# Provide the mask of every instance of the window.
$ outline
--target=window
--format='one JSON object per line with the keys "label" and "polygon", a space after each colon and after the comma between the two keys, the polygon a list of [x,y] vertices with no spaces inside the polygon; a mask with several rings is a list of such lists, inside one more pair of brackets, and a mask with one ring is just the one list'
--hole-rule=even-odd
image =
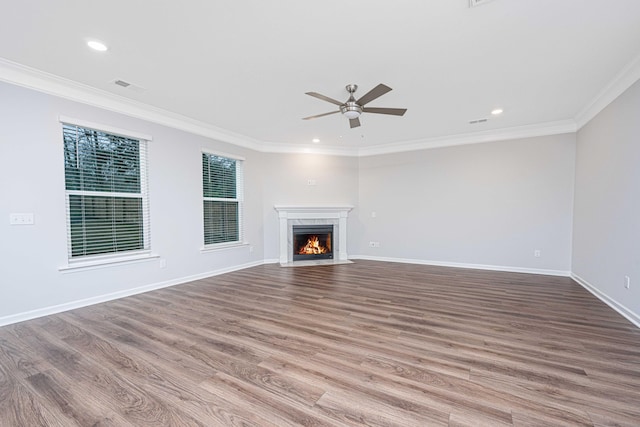
{"label": "window", "polygon": [[227,243],[239,243],[243,242],[242,223],[243,187],[242,160],[230,158],[208,153],[202,153],[203,184],[204,238],[205,245],[211,245]]}
{"label": "window", "polygon": [[146,176],[146,141],[131,138],[70,124],[63,123],[63,136],[67,216],[67,231],[69,254],[69,259],[85,259],[90,256],[127,253],[134,251],[149,250],[148,211],[148,202]]}

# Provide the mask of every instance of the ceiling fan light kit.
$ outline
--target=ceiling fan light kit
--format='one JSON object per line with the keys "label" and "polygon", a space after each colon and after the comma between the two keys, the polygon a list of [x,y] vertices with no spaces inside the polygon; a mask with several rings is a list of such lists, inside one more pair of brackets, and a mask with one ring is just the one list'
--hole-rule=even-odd
{"label": "ceiling fan light kit", "polygon": [[356,101],[354,94],[358,87],[354,84],[346,85],[346,89],[349,94],[348,100],[343,103],[334,99],[328,97],[315,92],[307,92],[306,94],[339,106],[339,110],[303,118],[303,120],[308,120],[317,118],[336,113],[341,113],[349,119],[350,127],[352,128],[360,126],[359,116],[363,113],[370,113],[403,116],[407,109],[391,108],[365,108],[364,105],[374,100],[393,89],[383,84],[378,85]]}
{"label": "ceiling fan light kit", "polygon": [[[341,106],[340,109],[343,115],[350,119],[358,118],[361,114],[362,112],[362,108],[356,104],[354,103],[347,103],[347,105]],[[353,105],[348,105],[351,104]]]}

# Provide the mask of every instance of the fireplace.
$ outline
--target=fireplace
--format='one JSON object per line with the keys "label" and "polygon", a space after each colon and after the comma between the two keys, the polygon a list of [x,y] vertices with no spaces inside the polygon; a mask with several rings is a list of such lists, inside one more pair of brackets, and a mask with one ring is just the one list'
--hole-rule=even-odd
{"label": "fireplace", "polygon": [[333,225],[329,224],[324,224],[320,225],[293,225],[292,230],[293,234],[292,257],[294,261],[304,260],[333,259]]}
{"label": "fireplace", "polygon": [[[320,263],[348,263],[347,246],[347,216],[354,206],[305,206],[275,205],[274,209],[278,212],[279,224],[279,261],[282,266],[292,266],[299,261],[306,260]],[[318,226],[331,227],[331,239],[330,243],[331,253],[330,258],[323,254],[324,258],[305,256],[301,259],[296,258],[294,263],[293,250],[294,243],[293,232],[293,226],[313,227]],[[306,246],[307,240],[303,242]],[[314,228],[314,232],[319,231]]]}

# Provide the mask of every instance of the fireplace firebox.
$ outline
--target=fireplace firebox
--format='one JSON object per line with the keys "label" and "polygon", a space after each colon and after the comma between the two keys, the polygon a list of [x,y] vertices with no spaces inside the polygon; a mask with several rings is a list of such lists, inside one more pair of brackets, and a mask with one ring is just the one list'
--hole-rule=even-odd
{"label": "fireplace firebox", "polygon": [[333,225],[328,225],[294,225],[292,229],[293,233],[293,261],[324,259],[333,259]]}

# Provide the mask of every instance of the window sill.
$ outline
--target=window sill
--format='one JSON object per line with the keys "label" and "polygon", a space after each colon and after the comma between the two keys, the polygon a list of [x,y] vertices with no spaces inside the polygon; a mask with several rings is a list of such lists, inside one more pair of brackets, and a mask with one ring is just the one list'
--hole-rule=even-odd
{"label": "window sill", "polygon": [[213,252],[230,249],[237,248],[246,247],[250,247],[250,243],[246,242],[241,243],[237,242],[231,242],[233,243],[228,243],[216,244],[202,247],[200,250],[201,253],[206,253]]}
{"label": "window sill", "polygon": [[158,259],[160,255],[149,253],[141,253],[137,254],[127,255],[122,256],[101,258],[86,260],[71,261],[66,265],[58,268],[59,272],[67,273],[83,271],[104,268],[119,265],[123,265],[143,262]]}

